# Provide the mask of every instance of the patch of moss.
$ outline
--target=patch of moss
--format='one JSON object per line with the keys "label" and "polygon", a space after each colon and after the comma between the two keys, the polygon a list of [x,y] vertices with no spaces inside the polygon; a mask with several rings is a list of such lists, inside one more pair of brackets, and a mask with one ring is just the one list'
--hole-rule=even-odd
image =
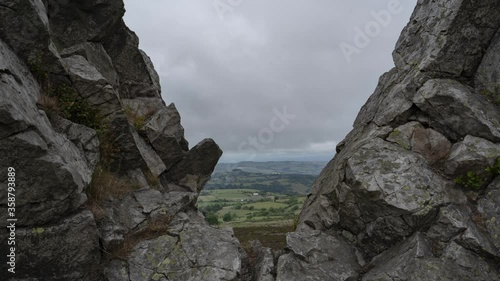
{"label": "patch of moss", "polygon": [[496,158],[495,164],[485,169],[485,175],[482,175],[474,171],[470,171],[465,174],[454,179],[454,182],[463,187],[470,190],[478,191],[484,188],[491,179],[496,176],[500,174],[500,158]]}
{"label": "patch of moss", "polygon": [[32,231],[33,234],[41,234],[45,232],[45,229],[40,227],[38,228],[33,228]]}
{"label": "patch of moss", "polygon": [[471,171],[468,172],[468,173],[455,179],[454,182],[468,189],[475,190],[481,190],[484,185],[486,181],[485,179],[475,172]]}
{"label": "patch of moss", "polygon": [[400,136],[401,135],[401,131],[397,130],[394,130],[391,134],[390,132],[389,138],[396,138]]}

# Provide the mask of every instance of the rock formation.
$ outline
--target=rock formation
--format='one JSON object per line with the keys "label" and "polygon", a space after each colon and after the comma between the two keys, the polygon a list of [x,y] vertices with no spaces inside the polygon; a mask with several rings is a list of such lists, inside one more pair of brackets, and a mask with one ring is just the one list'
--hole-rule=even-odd
{"label": "rock formation", "polygon": [[354,123],[354,128],[337,147],[337,155],[327,166],[316,181],[302,211],[297,232],[288,235],[286,254],[280,256],[276,264],[277,280],[297,281],[310,280],[500,280],[500,202],[498,197],[500,188],[500,101],[499,97],[500,37],[500,3],[496,1],[433,1],[423,0],[418,2],[409,23],[404,29],[393,53],[395,67],[381,77],[375,92],[364,105]]}
{"label": "rock formation", "polygon": [[123,22],[124,7],[122,0],[103,1],[65,0],[7,0],[0,4],[0,164],[2,188],[0,195],[0,219],[5,223],[8,218],[7,168],[12,167],[16,169],[15,209],[16,227],[15,274],[10,273],[5,258],[10,249],[6,242],[10,232],[0,232],[2,260],[0,267],[0,280],[124,280],[238,280],[243,276],[246,255],[231,230],[221,230],[209,227],[195,207],[197,197],[223,153],[214,141],[208,138],[190,150],[175,105],[166,106],[162,99],[159,79],[149,58],[138,46],[138,38]]}
{"label": "rock formation", "polygon": [[[248,269],[247,256],[230,229],[216,229],[207,225],[195,205],[199,193],[210,176],[222,152],[213,140],[208,139],[189,149],[176,107],[163,103],[158,77],[149,58],[138,47],[138,38],[123,22],[124,7],[122,0],[98,1],[70,0],[5,0],[0,5],[0,180],[0,221],[9,219],[7,184],[9,167],[15,168],[16,265],[14,274],[7,271],[11,266],[3,259],[0,265],[0,280],[214,281],[221,280],[291,281],[362,280],[500,280],[500,71],[500,2],[494,0],[474,1],[419,1],[410,21],[403,31],[393,54],[395,67],[381,77],[376,90],[361,110],[350,133],[337,147],[337,154],[317,179],[302,211],[296,232],[288,234],[286,250],[274,252],[255,243],[257,258],[253,268]],[[0,253],[10,253],[10,247],[2,241]],[[3,230],[0,239],[5,242],[11,233]]]}

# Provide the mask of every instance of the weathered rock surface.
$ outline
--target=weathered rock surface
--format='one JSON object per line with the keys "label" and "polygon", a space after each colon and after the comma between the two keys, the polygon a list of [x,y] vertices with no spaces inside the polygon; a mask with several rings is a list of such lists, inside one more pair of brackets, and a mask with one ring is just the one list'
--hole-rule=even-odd
{"label": "weathered rock surface", "polygon": [[258,281],[275,281],[275,266],[274,259],[275,261],[275,256],[271,248],[264,248],[259,241],[251,241],[254,252],[258,254],[257,255],[254,269],[253,280]]}
{"label": "weathered rock surface", "polygon": [[454,177],[459,176],[471,171],[482,173],[484,173],[486,168],[493,166],[495,163],[496,159],[500,157],[500,145],[483,139],[471,136],[466,136],[462,142],[456,143],[453,147],[450,155],[444,165],[445,173]]}
{"label": "weathered rock surface", "polygon": [[118,94],[108,82],[104,76],[82,56],[78,55],[73,56],[62,59],[62,62],[74,86],[82,97],[89,101],[91,105],[95,106],[103,116],[107,116],[111,114],[116,113],[122,110]]}
{"label": "weathered rock surface", "polygon": [[[348,258],[341,259],[345,264],[345,272],[356,272],[361,280],[499,280],[498,215],[498,170],[495,166],[499,154],[500,110],[497,103],[497,86],[500,81],[498,55],[500,19],[500,3],[496,1],[483,1],[479,3],[458,0],[448,1],[425,1],[419,1],[410,21],[403,31],[393,54],[396,67],[381,77],[374,93],[360,111],[351,132],[337,147],[337,155],[327,166],[313,185],[312,191],[304,205],[296,233],[288,237],[319,231],[331,239],[338,239],[339,234],[346,238],[343,244],[357,253],[352,263],[345,263]],[[303,256],[297,259],[297,249],[280,257],[277,269],[278,280],[350,280],[333,278],[327,275],[335,272],[336,254],[325,252],[325,243],[311,246],[311,253],[325,253],[325,267],[335,267],[320,271],[307,271],[312,267]],[[476,189],[454,182],[459,176]]]}
{"label": "weathered rock surface", "polygon": [[[17,229],[16,237],[18,248],[23,250],[18,255],[16,275],[17,280],[30,280],[34,276],[39,280],[58,280],[62,281],[71,280],[101,280],[102,277],[99,271],[98,266],[101,256],[101,252],[99,248],[99,239],[94,218],[90,211],[85,210],[59,221],[55,224],[40,226],[35,225],[28,227]],[[1,250],[7,252],[6,248],[2,245]],[[6,269],[1,275],[6,277]]]}
{"label": "weathered rock surface", "polygon": [[466,250],[454,242],[450,243],[441,255],[437,257],[432,253],[432,245],[429,239],[420,233],[416,233],[415,235],[381,255],[376,257],[372,262],[373,268],[364,275],[362,281],[375,280],[385,280],[389,281],[396,280],[483,280],[499,280],[498,269],[493,266],[486,260],[477,255]]}
{"label": "weathered rock surface", "polygon": [[101,75],[104,76],[108,83],[115,87],[119,85],[119,81],[118,76],[113,66],[112,60],[107,53],[102,45],[97,43],[87,42],[75,45],[61,51],[61,55],[63,58],[72,56],[77,55],[84,57],[92,66],[94,66]]}
{"label": "weathered rock surface", "polygon": [[277,267],[277,281],[285,281],[314,280],[320,281],[324,280],[341,281],[357,280],[360,267],[353,247],[348,244],[345,238],[328,235],[320,231],[313,231],[311,232],[305,232],[291,233],[287,235],[287,247],[290,253],[280,256]]}
{"label": "weathered rock surface", "polygon": [[[25,226],[48,223],[74,211],[87,201],[84,190],[91,180],[92,171],[87,164],[87,160],[74,143],[64,136],[55,132],[43,111],[39,111],[36,105],[39,96],[40,88],[23,63],[19,61],[4,43],[0,40],[0,69],[2,69],[0,79],[0,124],[1,129],[0,144],[0,151],[1,169],[6,171],[8,167],[13,167],[17,170],[16,179],[20,184],[16,190],[16,206],[17,216],[24,218],[18,223]],[[6,222],[7,214],[7,192],[2,192],[0,196],[2,212],[0,216]],[[8,181],[5,172],[0,178],[2,182]]]}
{"label": "weathered rock surface", "polygon": [[184,137],[184,129],[181,124],[180,116],[174,104],[172,104],[156,112],[147,122],[141,130],[146,135],[148,140],[165,164],[166,166],[165,170],[169,170],[181,160],[189,149],[188,144]]}
{"label": "weathered rock surface", "polygon": [[[8,0],[0,5],[0,168],[6,172],[8,167],[16,168],[16,243],[17,269],[15,274],[7,276],[7,265],[4,254],[0,267],[2,280],[75,280],[90,281],[113,280],[240,280],[246,272],[246,255],[231,230],[219,230],[206,225],[203,216],[195,210],[196,198],[208,179],[222,153],[214,141],[208,139],[189,151],[179,114],[173,104],[167,107],[161,97],[160,81],[148,56],[138,48],[138,37],[123,23],[124,5],[122,0],[100,1],[32,0],[28,1]],[[0,219],[7,221],[8,194],[4,188],[0,194]],[[0,186],[7,186],[7,172],[0,175]],[[9,233],[5,231],[0,234],[1,241],[6,241]],[[118,249],[126,252],[118,257],[111,255]],[[0,252],[8,253],[7,244],[1,244]],[[167,179],[165,186],[160,181],[159,176]]]}
{"label": "weathered rock surface", "polygon": [[440,129],[449,128],[444,131],[444,135],[464,137],[467,135],[471,135],[484,138],[493,141],[500,141],[500,108],[489,102],[481,96],[473,93],[471,89],[454,80],[429,80],[422,86],[416,94],[413,100],[416,106],[426,113],[436,122],[441,125]]}
{"label": "weathered rock surface", "polygon": [[205,139],[190,150],[183,159],[172,168],[166,172],[161,177],[162,182],[166,187],[170,181],[171,182],[189,188],[192,192],[199,193],[210,177],[219,159],[222,155],[222,151],[216,143],[211,139]]}
{"label": "weathered rock surface", "polygon": [[[287,235],[287,248],[277,254],[268,249],[261,249],[253,272],[247,272],[247,257],[230,229],[217,229],[207,226],[195,207],[197,196],[209,178],[223,151],[210,138],[189,149],[178,112],[173,104],[167,107],[162,99],[159,78],[148,56],[138,48],[138,38],[123,22],[124,5],[121,0],[104,1],[7,0],[0,7],[0,169],[16,168],[16,200],[18,272],[6,280],[61,280],[108,281],[157,280],[241,281],[250,276],[259,281],[354,280],[500,280],[500,181],[497,160],[500,155],[500,109],[498,105],[500,26],[500,2],[495,0],[475,1],[419,1],[410,22],[403,31],[393,54],[396,67],[382,76],[374,93],[360,111],[353,129],[337,147],[338,153],[322,172],[304,205],[296,232]],[[40,97],[63,83],[101,113],[103,126],[92,128],[49,114]],[[474,189],[455,183],[457,177],[470,177],[472,181],[481,181],[484,188]],[[0,192],[0,220],[7,220],[7,192]],[[129,189],[111,191],[114,183],[125,185]],[[105,184],[97,185],[103,173],[109,177]],[[0,177],[1,186],[6,186],[7,178],[4,172]],[[1,261],[0,272],[7,272],[7,262]],[[115,249],[126,249],[125,254],[113,256]],[[8,233],[0,233],[0,240],[6,241]],[[1,252],[7,252],[5,244],[0,247]]]}
{"label": "weathered rock surface", "polygon": [[242,264],[246,257],[237,240],[230,231],[218,230],[204,224],[197,224],[187,223],[182,226],[182,230],[174,235],[165,235],[152,240],[142,242],[135,246],[129,258],[123,262],[116,260],[106,269],[107,280],[129,280],[143,281],[150,280],[195,281],[218,280],[230,281],[238,280],[242,273]]}
{"label": "weathered rock surface", "polygon": [[80,124],[74,123],[68,120],[58,116],[52,117],[52,124],[56,132],[66,135],[67,138],[74,143],[79,150],[82,155],[84,155],[87,161],[87,164],[92,171],[96,168],[99,161],[100,156],[99,145],[100,145],[97,133],[95,130]]}
{"label": "weathered rock surface", "polygon": [[110,36],[103,44],[105,48],[112,60],[119,77],[120,83],[119,91],[122,98],[132,99],[139,97],[151,97],[156,98],[158,103],[163,103],[160,93],[161,89],[158,76],[149,57],[141,50],[138,47],[139,40],[135,33],[130,30],[123,22],[117,24],[114,36]]}
{"label": "weathered rock surface", "polygon": [[493,241],[497,249],[500,250],[500,220],[499,216],[500,212],[500,178],[496,177],[498,178],[486,189],[484,197],[478,200],[478,210],[481,215],[481,219],[483,224]]}

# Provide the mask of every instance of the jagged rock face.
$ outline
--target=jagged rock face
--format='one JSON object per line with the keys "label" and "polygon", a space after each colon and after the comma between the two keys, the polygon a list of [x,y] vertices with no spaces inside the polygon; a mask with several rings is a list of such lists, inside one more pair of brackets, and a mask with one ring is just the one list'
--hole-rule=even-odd
{"label": "jagged rock face", "polygon": [[[242,270],[242,260],[246,259],[246,255],[239,245],[239,243],[230,230],[226,231],[217,230],[205,224],[184,222],[180,221],[178,226],[180,230],[170,235],[161,236],[156,239],[142,242],[135,247],[129,259],[125,261],[113,261],[106,271],[106,275],[110,281],[120,280],[143,281],[141,280],[181,281],[190,280],[195,281],[218,280],[228,281],[239,280]],[[196,267],[191,265],[196,263]]]}
{"label": "jagged rock face", "polygon": [[[328,253],[323,243],[312,245],[311,253],[325,253],[324,267],[335,267],[328,269],[319,269],[317,260],[309,260],[288,236],[287,254],[281,256],[277,265],[277,280],[500,280],[500,268],[498,188],[500,177],[493,167],[499,156],[500,108],[497,85],[500,81],[498,56],[500,19],[500,3],[496,1],[431,1],[423,0],[418,2],[409,24],[403,31],[393,54],[396,67],[381,77],[376,90],[361,110],[354,124],[354,128],[337,147],[338,153],[322,172],[315,183],[302,211],[296,236],[305,236],[313,232],[337,241],[343,249],[352,248],[355,255]],[[344,275],[333,276],[339,259],[342,264]],[[322,279],[316,276],[330,274]]]}
{"label": "jagged rock face", "polygon": [[[16,168],[17,269],[15,274],[6,277],[7,265],[3,256],[0,268],[2,280],[81,280],[86,281],[111,280],[239,280],[245,273],[246,255],[231,231],[219,230],[206,225],[203,217],[194,206],[199,193],[210,176],[222,153],[214,140],[205,140],[190,150],[186,140],[179,113],[173,104],[167,107],[161,97],[160,81],[148,56],[138,48],[138,38],[123,22],[124,6],[122,0],[103,1],[71,0],[7,0],[0,4],[0,135],[0,169],[5,172],[9,166]],[[7,192],[0,192],[0,219],[7,221]],[[109,253],[122,246],[130,248],[126,256],[115,257]],[[7,186],[7,172],[0,175],[1,186]],[[1,231],[0,239],[6,241],[9,233]],[[0,252],[7,253],[7,244],[1,243]]]}

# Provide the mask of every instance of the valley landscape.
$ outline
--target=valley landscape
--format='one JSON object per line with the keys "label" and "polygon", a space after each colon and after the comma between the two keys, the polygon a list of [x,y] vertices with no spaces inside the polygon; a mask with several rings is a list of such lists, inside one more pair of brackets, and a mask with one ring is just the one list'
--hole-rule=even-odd
{"label": "valley landscape", "polygon": [[236,236],[246,249],[250,249],[250,241],[259,240],[263,246],[278,250],[284,248],[286,233],[291,232],[295,229],[302,206],[315,179],[327,162],[305,162],[285,161],[283,162],[244,162],[233,164],[222,163],[217,165],[211,179],[207,183],[200,195],[197,202],[198,209],[204,214],[207,221],[210,225],[221,227],[233,227]]}

